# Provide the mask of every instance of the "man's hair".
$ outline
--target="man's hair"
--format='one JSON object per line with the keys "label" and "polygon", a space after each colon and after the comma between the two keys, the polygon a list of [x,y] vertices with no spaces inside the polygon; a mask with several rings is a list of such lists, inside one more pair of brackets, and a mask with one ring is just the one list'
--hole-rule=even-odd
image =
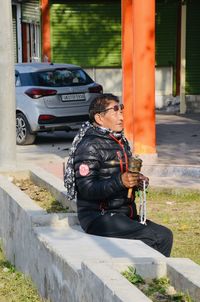
{"label": "man's hair", "polygon": [[89,119],[92,124],[95,120],[95,114],[100,113],[105,111],[105,110],[108,106],[111,101],[115,101],[115,102],[119,103],[119,99],[118,97],[114,95],[109,93],[104,93],[106,94],[102,94],[94,99],[91,103],[89,109]]}

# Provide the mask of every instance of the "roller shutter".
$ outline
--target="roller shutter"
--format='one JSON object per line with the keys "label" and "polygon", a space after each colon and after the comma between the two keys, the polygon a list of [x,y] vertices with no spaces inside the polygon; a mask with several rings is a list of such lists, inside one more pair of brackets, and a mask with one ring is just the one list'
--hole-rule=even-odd
{"label": "roller shutter", "polygon": [[12,21],[13,35],[13,39],[14,55],[14,62],[16,63],[18,60],[18,54],[17,39],[17,24],[16,9],[16,5],[12,5]]}
{"label": "roller shutter", "polygon": [[200,38],[199,40],[200,34],[200,1],[198,0],[194,0],[192,1],[188,1],[187,4],[187,13],[186,36],[186,94],[200,94]]}
{"label": "roller shutter", "polygon": [[156,3],[156,64],[158,67],[171,66],[173,67],[174,91],[175,91],[176,68],[177,54],[177,37],[178,21],[178,17],[179,1],[175,0],[157,0]]}
{"label": "roller shutter", "polygon": [[78,64],[84,67],[116,67],[121,66],[121,0],[112,0],[108,1],[104,0],[99,1],[99,0],[60,1],[51,0],[50,18],[51,22],[51,39],[52,59],[54,62]]}
{"label": "roller shutter", "polygon": [[35,23],[39,24],[40,22],[40,5],[39,0],[33,0],[29,1],[22,3],[22,22],[29,23]]}

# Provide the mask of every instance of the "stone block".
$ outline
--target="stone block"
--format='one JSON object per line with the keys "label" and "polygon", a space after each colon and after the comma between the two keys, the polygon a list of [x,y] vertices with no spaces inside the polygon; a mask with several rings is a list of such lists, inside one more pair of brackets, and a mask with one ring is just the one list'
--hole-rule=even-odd
{"label": "stone block", "polygon": [[168,259],[167,260],[167,274],[171,281],[171,282],[175,288],[183,292],[188,293],[189,293],[192,298],[196,301],[198,302],[200,298],[200,266],[195,263],[191,260],[187,258],[183,259],[184,258],[170,258]]}

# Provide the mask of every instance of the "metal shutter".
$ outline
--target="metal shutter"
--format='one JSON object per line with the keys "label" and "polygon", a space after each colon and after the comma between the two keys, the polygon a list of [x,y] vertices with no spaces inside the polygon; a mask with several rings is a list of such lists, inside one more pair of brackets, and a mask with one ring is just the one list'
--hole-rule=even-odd
{"label": "metal shutter", "polygon": [[14,56],[14,62],[16,63],[18,60],[18,54],[17,39],[17,24],[16,9],[16,5],[12,5],[12,20],[13,36],[13,40]]}
{"label": "metal shutter", "polygon": [[29,23],[40,23],[40,7],[39,0],[30,0],[30,1],[22,3],[22,22]]}
{"label": "metal shutter", "polygon": [[200,1],[198,0],[194,0],[192,1],[188,1],[187,4],[187,12],[186,35],[186,93],[189,94],[200,94],[200,37]]}
{"label": "metal shutter", "polygon": [[156,3],[156,65],[159,67],[172,66],[173,70],[173,92],[175,95],[176,87],[176,76],[177,54],[177,37],[178,21],[178,17],[179,1],[175,0],[157,0]]}
{"label": "metal shutter", "polygon": [[51,0],[50,3],[51,37],[52,57],[52,61],[56,62],[77,64],[83,67],[106,67],[121,66],[121,0],[115,0],[108,1],[104,0],[93,0],[71,1]]}

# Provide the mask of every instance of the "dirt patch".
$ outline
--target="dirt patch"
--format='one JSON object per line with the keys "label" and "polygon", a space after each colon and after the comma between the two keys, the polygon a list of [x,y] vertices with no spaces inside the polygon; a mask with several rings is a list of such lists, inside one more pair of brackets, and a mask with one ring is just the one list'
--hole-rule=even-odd
{"label": "dirt patch", "polygon": [[12,182],[21,190],[25,192],[30,198],[49,213],[56,213],[60,212],[64,213],[69,212],[69,208],[66,208],[57,200],[55,198],[46,188],[42,187],[39,186],[35,184],[29,179],[16,179],[14,178]]}

